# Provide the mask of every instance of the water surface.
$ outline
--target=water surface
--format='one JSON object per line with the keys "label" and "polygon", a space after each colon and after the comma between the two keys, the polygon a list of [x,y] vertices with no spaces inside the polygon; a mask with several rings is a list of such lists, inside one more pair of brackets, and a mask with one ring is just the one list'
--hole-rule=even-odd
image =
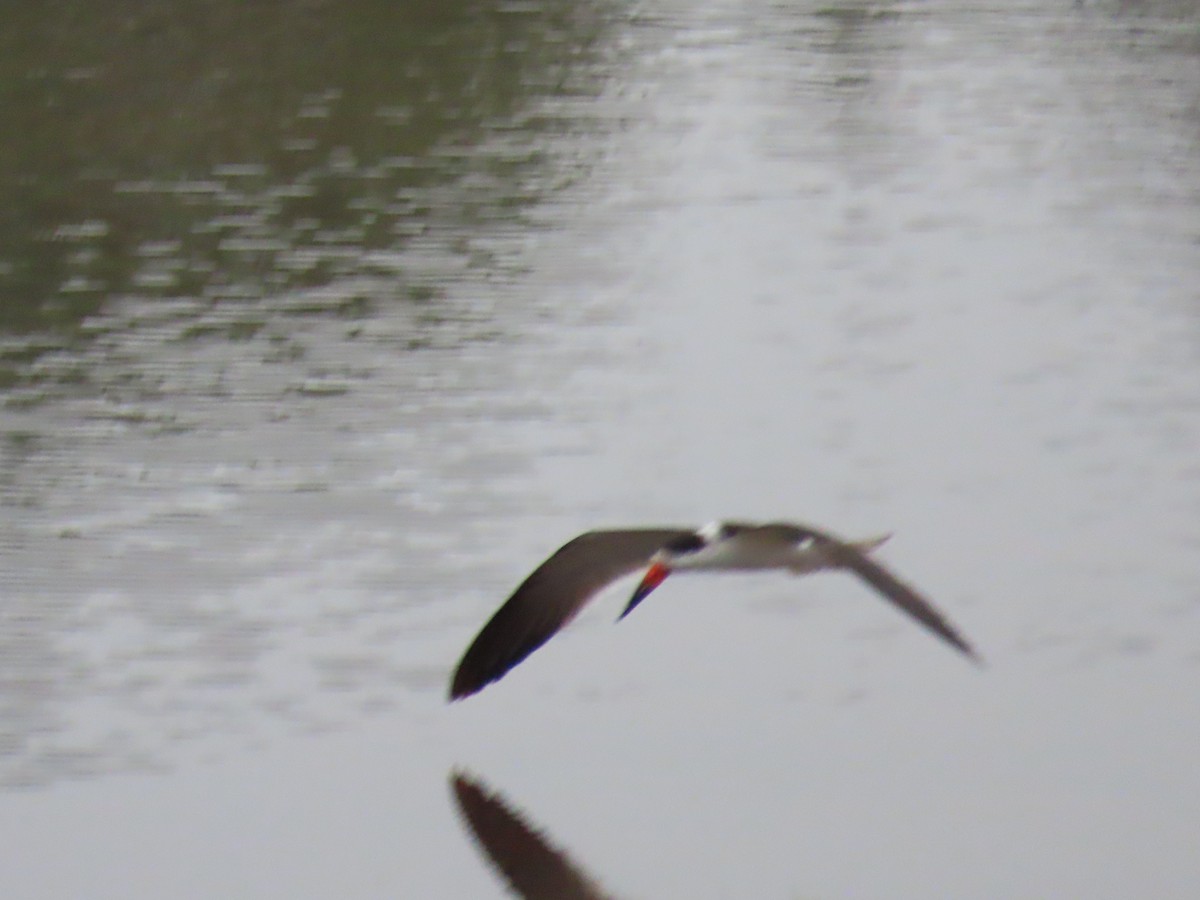
{"label": "water surface", "polygon": [[[665,2],[633,8],[597,3],[377,8],[374,4],[121,18],[84,8],[9,27],[0,239],[0,834],[9,850],[0,883],[6,896],[501,896],[504,889],[456,811],[448,778],[468,772],[611,895],[634,897],[1194,897],[1200,640],[1196,285],[1200,267],[1196,10],[1186,3],[690,4]],[[463,704],[444,705],[447,675],[476,629],[535,562],[575,532],[601,524],[698,522],[721,516],[806,519],[852,536],[894,531],[883,557],[937,599],[989,661],[976,672],[846,578],[677,577],[617,629],[618,588],[502,682]]]}

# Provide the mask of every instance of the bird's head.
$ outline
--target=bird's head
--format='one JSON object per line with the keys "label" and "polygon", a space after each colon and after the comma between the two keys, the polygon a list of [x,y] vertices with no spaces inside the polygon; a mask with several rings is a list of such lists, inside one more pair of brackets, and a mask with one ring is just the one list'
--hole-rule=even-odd
{"label": "bird's head", "polygon": [[686,566],[688,559],[711,545],[723,536],[724,526],[719,523],[711,523],[699,529],[670,541],[654,554],[644,575],[619,618],[622,619],[661,584],[674,569],[682,565]]}

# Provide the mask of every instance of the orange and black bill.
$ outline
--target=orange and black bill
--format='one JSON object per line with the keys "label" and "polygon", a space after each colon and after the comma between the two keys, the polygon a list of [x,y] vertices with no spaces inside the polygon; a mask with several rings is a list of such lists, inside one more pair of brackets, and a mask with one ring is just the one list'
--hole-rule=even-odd
{"label": "orange and black bill", "polygon": [[618,618],[618,622],[629,614],[636,606],[659,586],[670,573],[670,569],[662,564],[654,563],[649,568],[633,594],[624,610]]}

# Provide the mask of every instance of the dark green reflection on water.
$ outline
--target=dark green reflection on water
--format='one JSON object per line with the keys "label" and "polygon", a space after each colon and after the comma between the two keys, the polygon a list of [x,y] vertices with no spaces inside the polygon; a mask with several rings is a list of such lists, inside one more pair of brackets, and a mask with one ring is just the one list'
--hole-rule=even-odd
{"label": "dark green reflection on water", "polygon": [[[575,3],[359,2],[111,4],[55,3],[10,8],[0,37],[0,277],[0,391],[22,381],[31,359],[89,336],[79,325],[115,299],[168,297],[240,303],[362,278],[358,289],[308,303],[309,311],[363,317],[380,301],[436,302],[441,292],[437,265],[410,266],[404,253],[416,238],[470,268],[503,266],[478,238],[521,223],[523,212],[565,180],[547,141],[569,127],[543,100],[585,99],[602,88],[594,63],[603,56],[607,19],[593,6]],[[233,320],[227,338],[252,337],[262,316]]]}
{"label": "dark green reflection on water", "polygon": [[[505,307],[505,282],[521,272],[524,241],[549,217],[535,209],[584,176],[608,122],[593,106],[615,64],[609,18],[595,4],[412,2],[185,3],[54,3],[10,9],[0,25],[0,517],[0,789],[169,762],[173,744],[272,717],[305,728],[320,704],[280,673],[313,672],[339,699],[393,677],[391,655],[403,616],[471,567],[457,555],[439,572],[430,546],[451,543],[504,497],[504,477],[522,465],[520,425],[539,411],[522,392],[476,392],[505,384],[504,355],[472,352],[520,331],[525,309]],[[386,688],[441,674],[440,662],[417,649]],[[465,422],[487,414],[488,441],[474,440]]]}

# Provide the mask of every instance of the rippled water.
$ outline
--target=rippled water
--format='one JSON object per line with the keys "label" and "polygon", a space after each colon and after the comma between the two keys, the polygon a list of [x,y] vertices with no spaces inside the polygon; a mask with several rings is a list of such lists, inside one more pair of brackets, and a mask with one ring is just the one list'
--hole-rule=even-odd
{"label": "rippled water", "polygon": [[[543,3],[385,11],[367,5],[178,15],[46,14],[3,37],[10,80],[0,236],[0,833],[14,860],[0,869],[6,896],[488,896],[517,881],[492,855],[478,822],[535,838],[521,859],[549,859],[613,896],[1194,896],[1200,639],[1196,284],[1200,259],[1196,9],[1192,3],[661,4],[636,7]],[[989,660],[977,673],[847,580],[731,576],[673,580],[617,629],[612,595],[494,688],[448,708],[445,680],[473,632],[534,563],[575,532],[600,524],[701,521],[721,516],[797,518],[853,535],[895,531],[886,560],[938,599]],[[472,797],[482,820],[461,819],[453,797]]]}

